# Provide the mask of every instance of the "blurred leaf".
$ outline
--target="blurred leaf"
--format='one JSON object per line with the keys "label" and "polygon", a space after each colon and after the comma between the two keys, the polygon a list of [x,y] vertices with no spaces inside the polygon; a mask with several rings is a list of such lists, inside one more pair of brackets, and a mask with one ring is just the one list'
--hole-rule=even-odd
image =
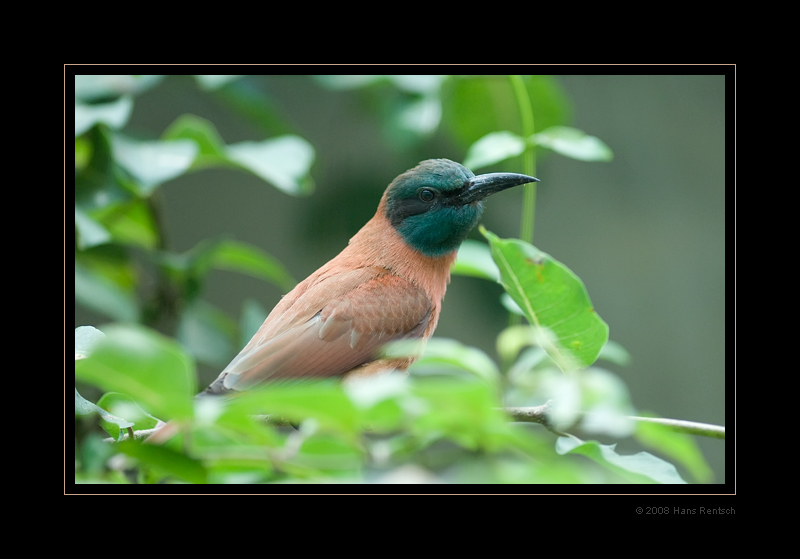
{"label": "blurred leaf", "polygon": [[309,194],[314,187],[309,174],[311,165],[314,159],[314,149],[307,141],[297,135],[286,135],[258,142],[245,142],[229,145],[226,149],[228,158],[286,193],[294,195]]}
{"label": "blurred leaf", "polygon": [[196,299],[185,307],[181,315],[177,331],[177,338],[193,357],[202,362],[223,367],[229,362],[235,350],[233,341],[235,330],[235,325],[228,316],[202,300]]}
{"label": "blurred leaf", "polygon": [[577,373],[575,377],[579,384],[581,397],[581,408],[584,412],[581,423],[581,428],[589,433],[605,434],[620,439],[630,436],[636,428],[635,424],[629,417],[635,414],[627,386],[618,376],[604,369],[597,367],[591,367]]}
{"label": "blurred leaf", "polygon": [[296,423],[309,419],[316,420],[320,429],[329,430],[347,436],[354,436],[361,428],[358,411],[339,385],[332,382],[302,382],[273,383],[266,387],[258,387],[238,397],[231,402],[231,407],[245,407],[248,413],[262,413],[273,414]]}
{"label": "blurred leaf", "polygon": [[104,127],[94,127],[81,137],[87,144],[85,148],[89,156],[89,160],[83,164],[80,168],[76,167],[75,180],[75,206],[90,217],[96,219],[92,212],[115,206],[132,198],[131,193],[120,185],[114,174],[115,166],[111,145],[110,132]]}
{"label": "blurred leaf", "polygon": [[518,135],[507,131],[499,131],[487,134],[472,144],[468,149],[463,164],[466,167],[472,170],[496,164],[509,158],[522,154],[525,148],[525,140]]}
{"label": "blurred leaf", "polygon": [[386,77],[382,75],[317,75],[313,76],[315,81],[324,87],[329,89],[340,90],[353,89],[365,87],[381,81]]}
{"label": "blurred leaf", "polygon": [[[445,99],[443,121],[461,145],[466,148],[488,134],[500,130],[506,130],[518,134],[522,133],[518,105],[508,76],[494,75],[490,76],[455,76],[444,82],[442,97]],[[552,76],[522,76],[529,95],[537,129],[543,129],[548,127],[567,123],[571,117],[571,109],[569,101],[557,78]]]}
{"label": "blurred leaf", "polygon": [[109,435],[117,441],[121,441],[125,431],[129,427],[136,427],[136,430],[153,429],[159,421],[141,409],[129,395],[113,392],[108,392],[102,396],[98,402],[98,406],[104,410],[101,419],[100,425]]}
{"label": "blurred leaf", "polygon": [[452,274],[476,277],[499,282],[500,276],[497,266],[492,258],[490,249],[487,244],[468,239],[463,242],[458,250],[457,258],[451,270]]}
{"label": "blurred leaf", "polygon": [[586,161],[612,161],[613,153],[609,147],[597,137],[591,136],[579,129],[563,126],[555,126],[533,135],[532,139],[537,145],[551,149],[556,152],[571,158]]}
{"label": "blurred leaf", "polygon": [[412,392],[425,404],[424,411],[414,422],[413,429],[417,436],[428,438],[434,435],[448,438],[468,449],[484,448],[493,451],[506,445],[509,440],[508,436],[509,424],[498,405],[494,388],[485,383],[448,377],[432,377],[419,380],[412,385]]}
{"label": "blurred leaf", "polygon": [[271,96],[272,81],[283,79],[279,76],[248,76],[228,83],[223,87],[214,91],[214,97],[225,103],[228,108],[250,124],[260,130],[262,134],[272,137],[293,133],[296,127],[288,121],[283,105]]}
{"label": "blurred leaf", "polygon": [[75,415],[88,415],[94,413],[98,414],[101,419],[101,424],[106,431],[117,441],[122,440],[122,430],[133,426],[134,423],[113,414],[101,407],[87,400],[80,395],[76,387],[75,392]]}
{"label": "blurred leaf", "polygon": [[604,445],[591,441],[585,442],[575,436],[569,435],[565,437],[559,437],[556,443],[556,451],[560,454],[574,453],[584,455],[616,472],[627,480],[634,482],[640,482],[681,484],[686,483],[680,476],[675,467],[671,464],[646,452],[641,452],[631,455],[619,455],[615,449],[616,445]]}
{"label": "blurred leaf", "polygon": [[241,75],[196,75],[194,76],[201,88],[208,91],[218,89],[242,77]]}
{"label": "blurred leaf", "polygon": [[103,332],[91,326],[80,326],[75,329],[75,348],[76,360],[89,356],[94,348],[105,336]]}
{"label": "blurred leaf", "polygon": [[113,136],[113,147],[114,157],[117,163],[132,175],[137,182],[143,196],[149,196],[158,185],[183,174],[190,168],[199,150],[197,144],[191,140],[143,141],[138,141],[118,133]]}
{"label": "blurred leaf", "polygon": [[631,361],[631,354],[620,344],[611,340],[609,340],[603,347],[601,350],[598,358],[602,359],[621,366],[628,366]]}
{"label": "blurred leaf", "polygon": [[157,417],[169,419],[190,417],[193,409],[192,399],[195,393],[195,375],[193,363],[176,342],[140,326],[115,325],[105,329],[106,337],[96,345],[90,357],[77,361],[75,367],[76,379],[91,383],[106,391],[120,392],[131,396],[135,401]]}
{"label": "blurred leaf", "polygon": [[75,154],[74,154],[75,170],[76,174],[87,166],[91,158],[92,152],[92,146],[88,139],[82,136],[75,136]]}
{"label": "blurred leaf", "polygon": [[136,459],[140,462],[168,474],[176,476],[191,483],[207,483],[207,471],[200,461],[190,458],[182,453],[172,450],[165,446],[146,444],[126,440],[115,446],[117,450]]}
{"label": "blurred leaf", "polygon": [[[686,467],[695,479],[701,483],[710,483],[713,478],[713,472],[705,460],[695,437],[685,434],[676,432],[667,426],[643,421],[638,421],[636,428],[636,438],[643,444],[671,458]],[[640,416],[651,417],[658,417],[654,414],[638,412]]]}
{"label": "blurred leaf", "polygon": [[123,204],[108,207],[95,212],[95,216],[111,235],[113,242],[153,250],[159,245],[159,233],[157,224],[147,200],[136,199]]}
{"label": "blurred leaf", "polygon": [[399,374],[390,374],[356,379],[345,383],[343,387],[349,398],[360,411],[364,422],[372,430],[383,431],[396,429],[400,427],[406,415],[413,413],[420,404],[411,393],[409,377]]}
{"label": "blurred leaf", "polygon": [[106,243],[111,240],[111,233],[99,223],[91,218],[76,207],[75,212],[76,244],[80,250],[84,250],[93,246]]}
{"label": "blurred leaf", "polygon": [[120,286],[80,265],[76,261],[75,268],[75,300],[86,307],[104,315],[119,321],[136,321],[138,314],[138,309],[133,292],[124,290]]}
{"label": "blurred leaf", "polygon": [[504,288],[524,312],[529,322],[537,328],[538,341],[562,370],[567,371],[592,365],[608,339],[608,326],[594,310],[585,287],[579,278],[565,266],[548,255],[529,244],[515,239],[502,239],[481,227],[482,234],[489,240],[493,257],[499,268]]}
{"label": "blurred leaf", "polygon": [[129,96],[123,96],[113,102],[107,103],[88,105],[76,101],[75,106],[75,137],[82,134],[97,123],[102,123],[107,125],[113,129],[118,129],[126,124],[130,116],[133,105],[133,99]]}
{"label": "blurred leaf", "polygon": [[287,292],[294,288],[297,282],[289,273],[285,267],[278,260],[254,246],[242,242],[230,240],[225,240],[218,243],[214,248],[211,261],[214,268],[233,271],[252,276],[267,281],[276,285]]}
{"label": "blurred leaf", "polygon": [[513,325],[504,329],[498,336],[496,341],[497,351],[503,361],[509,363],[515,360],[523,348],[535,344],[535,338],[533,334],[533,327],[529,325]]}
{"label": "blurred leaf", "polygon": [[514,314],[524,317],[525,315],[524,311],[520,307],[511,297],[509,294],[504,292],[501,296],[500,300],[502,305],[505,309]]}
{"label": "blurred leaf", "polygon": [[486,353],[479,349],[467,346],[457,341],[443,338],[430,338],[425,346],[425,350],[421,358],[417,360],[414,366],[415,371],[431,366],[445,365],[449,365],[469,372],[476,377],[496,387],[500,379],[500,374],[496,365]]}
{"label": "blurred leaf", "polygon": [[209,121],[191,114],[184,114],[177,118],[163,133],[161,137],[162,141],[177,140],[191,140],[198,146],[199,151],[192,167],[215,165],[226,162],[227,158],[225,151],[225,145],[214,125]]}
{"label": "blurred leaf", "polygon": [[86,101],[103,99],[125,95],[134,95],[151,88],[158,84],[164,76],[158,75],[75,75],[75,98]]}

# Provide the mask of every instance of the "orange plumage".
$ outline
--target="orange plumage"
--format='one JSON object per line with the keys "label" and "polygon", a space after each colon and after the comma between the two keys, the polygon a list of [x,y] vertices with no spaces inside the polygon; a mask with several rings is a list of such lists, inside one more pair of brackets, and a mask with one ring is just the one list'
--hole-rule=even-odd
{"label": "orange plumage", "polygon": [[374,359],[379,348],[387,342],[404,338],[429,338],[436,327],[456,252],[431,257],[420,254],[405,242],[386,216],[387,190],[382,198],[375,215],[351,240],[342,252],[299,284],[279,302],[247,345],[205,392],[213,394],[246,388],[260,382],[296,378],[320,378],[358,374],[362,375],[395,369],[406,370],[414,358]]}
{"label": "orange plumage", "polygon": [[[428,339],[435,330],[458,246],[482,216],[484,199],[493,193],[539,179],[515,173],[494,173],[476,176],[460,164],[444,159],[427,160],[396,178],[384,192],[374,216],[355,234],[342,252],[299,284],[279,302],[250,341],[202,394],[220,394],[247,389],[258,384],[291,379],[367,376],[393,370],[406,370],[416,357],[388,358],[380,356],[380,348],[388,342],[403,339]],[[149,440],[161,443],[172,430],[162,429]]]}

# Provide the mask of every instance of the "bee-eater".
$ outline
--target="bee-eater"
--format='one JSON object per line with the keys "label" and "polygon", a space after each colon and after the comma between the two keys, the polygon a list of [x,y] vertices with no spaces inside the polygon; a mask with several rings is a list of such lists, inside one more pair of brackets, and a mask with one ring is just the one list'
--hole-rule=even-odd
{"label": "bee-eater", "polygon": [[394,370],[406,370],[416,357],[384,358],[378,354],[382,344],[401,339],[429,339],[437,324],[442,302],[459,246],[479,220],[483,211],[483,200],[489,195],[514,186],[537,181],[535,177],[512,173],[493,173],[476,176],[464,166],[446,159],[430,159],[395,178],[383,194],[375,214],[351,239],[343,251],[299,284],[279,302],[250,341],[204,392],[211,395],[246,389],[260,383],[288,379],[366,376]]}
{"label": "bee-eater", "polygon": [[249,342],[202,394],[223,394],[247,389],[259,384],[284,380],[339,377],[344,379],[398,370],[405,371],[417,357],[388,358],[380,355],[380,348],[387,343],[403,339],[428,339],[435,329],[457,249],[483,214],[483,200],[490,195],[514,186],[539,181],[535,177],[512,173],[493,173],[476,176],[461,164],[445,159],[431,159],[423,162],[394,179],[383,194],[375,214],[351,239],[343,251],[299,284],[278,303]]}

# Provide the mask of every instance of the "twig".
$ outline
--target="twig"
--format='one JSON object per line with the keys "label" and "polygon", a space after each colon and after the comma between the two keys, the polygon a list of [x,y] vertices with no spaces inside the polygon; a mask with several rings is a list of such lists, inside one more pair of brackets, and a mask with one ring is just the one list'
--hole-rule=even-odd
{"label": "twig", "polygon": [[[725,427],[716,425],[675,419],[632,416],[626,416],[633,421],[661,425],[677,432],[725,440]],[[504,409],[514,421],[539,423],[556,433],[560,433],[548,421],[549,403],[542,406],[530,407],[508,407]]]}

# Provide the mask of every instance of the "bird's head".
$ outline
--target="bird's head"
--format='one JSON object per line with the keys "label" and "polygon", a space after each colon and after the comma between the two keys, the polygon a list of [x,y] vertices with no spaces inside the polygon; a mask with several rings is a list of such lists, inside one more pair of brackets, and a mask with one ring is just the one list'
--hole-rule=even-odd
{"label": "bird's head", "polygon": [[436,257],[456,250],[472,228],[478,223],[483,211],[483,200],[492,194],[514,186],[539,181],[534,177],[513,173],[493,173],[475,176],[469,169],[455,162],[445,159],[430,159],[422,162],[414,168],[398,176],[388,187],[386,197],[386,216],[408,245],[427,256]]}

